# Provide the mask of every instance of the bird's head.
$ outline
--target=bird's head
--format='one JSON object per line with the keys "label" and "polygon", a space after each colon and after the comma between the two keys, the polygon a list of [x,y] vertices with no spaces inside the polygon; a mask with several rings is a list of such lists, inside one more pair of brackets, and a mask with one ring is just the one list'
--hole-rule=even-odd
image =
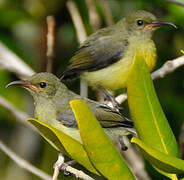
{"label": "bird's head", "polygon": [[[41,96],[47,98],[52,98],[56,93],[58,89],[66,89],[66,86],[60,82],[60,80],[54,75],[50,73],[44,72],[35,74],[32,76],[27,80],[14,81],[10,83],[5,87],[8,87],[14,85],[19,85],[27,89],[33,96],[33,97],[37,96]],[[62,86],[64,87],[61,87]]]}
{"label": "bird's head", "polygon": [[145,34],[151,35],[153,31],[162,26],[171,26],[175,28],[177,28],[173,23],[166,21],[157,20],[155,16],[153,14],[143,10],[139,10],[126,16],[125,20],[127,25],[128,31],[136,35]]}

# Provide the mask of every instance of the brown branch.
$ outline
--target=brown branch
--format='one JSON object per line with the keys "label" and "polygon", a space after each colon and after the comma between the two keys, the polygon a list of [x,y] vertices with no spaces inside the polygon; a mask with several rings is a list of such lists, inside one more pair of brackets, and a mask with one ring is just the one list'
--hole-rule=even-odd
{"label": "brown branch", "polygon": [[109,6],[109,2],[106,0],[99,0],[99,1],[101,5],[105,20],[105,22],[109,27],[109,25],[113,25],[114,23],[111,11]]}
{"label": "brown branch", "polygon": [[162,78],[166,76],[166,75],[171,73],[177,69],[178,68],[184,65],[184,56],[180,56],[182,57],[179,57],[173,60],[167,61],[162,67],[155,71],[151,74],[152,79]]}
{"label": "brown branch", "polygon": [[[81,44],[86,40],[87,36],[84,26],[82,19],[79,12],[76,4],[75,1],[71,0],[68,0],[66,4],[71,17],[76,30],[77,36],[77,37],[79,44]],[[88,93],[88,90],[87,85],[82,79],[80,82],[80,95],[84,97],[87,97]]]}
{"label": "brown branch", "polygon": [[29,115],[24,112],[23,112],[19,110],[12,104],[4,98],[1,95],[0,98],[0,106],[4,107],[7,110],[14,116],[17,121],[29,128],[35,131],[37,131],[35,127],[29,123],[26,122],[26,119],[30,117]]}
{"label": "brown branch", "polygon": [[183,1],[175,0],[164,0],[167,2],[175,4],[182,6],[184,6],[184,2]]}
{"label": "brown branch", "polygon": [[94,2],[93,0],[85,0],[88,8],[89,17],[89,21],[94,31],[97,31],[95,30],[99,29],[101,22],[100,18],[97,12],[95,7]]}
{"label": "brown branch", "polygon": [[[89,176],[82,171],[80,170],[78,170],[68,165],[66,168],[66,171],[74,175],[75,175],[76,178],[79,178],[85,180],[95,180]],[[60,152],[58,155],[58,159],[54,165],[54,170],[53,179],[51,180],[57,180],[57,178],[59,174],[61,168],[64,163],[64,157]]]}
{"label": "brown branch", "polygon": [[46,71],[48,72],[52,72],[53,59],[54,55],[55,38],[55,20],[53,16],[47,16],[46,20],[47,22],[47,50],[46,54],[47,58],[47,64]]}
{"label": "brown branch", "polygon": [[128,138],[124,137],[125,143],[128,148],[128,150],[126,151],[122,151],[122,153],[128,164],[131,170],[135,175],[137,179],[138,180],[151,180],[151,179],[148,174],[146,170],[145,169],[145,162],[140,152],[135,148],[137,146],[135,146],[129,142]]}
{"label": "brown branch", "polygon": [[10,149],[0,140],[0,150],[2,151],[8,156],[19,166],[35,175],[45,180],[50,180],[53,178],[47,174],[34,166],[25,160],[20,157],[16,154]]}
{"label": "brown branch", "polygon": [[86,40],[87,36],[83,22],[79,12],[76,4],[75,1],[71,0],[68,0],[66,4],[69,12],[72,19],[72,21],[75,27],[76,31],[79,44],[81,44]]}
{"label": "brown branch", "polygon": [[4,69],[14,73],[21,77],[27,79],[27,78],[35,73],[26,63],[13,52],[9,49],[2,43],[0,41],[0,69]]}
{"label": "brown branch", "polygon": [[[153,80],[160,78],[162,78],[166,76],[166,75],[171,73],[175,71],[178,68],[184,65],[184,56],[183,56],[176,58],[176,59],[165,62],[163,66],[157,70],[152,73],[151,76]],[[122,94],[116,97],[116,101],[120,104],[124,102],[127,99],[127,95],[126,94]]]}

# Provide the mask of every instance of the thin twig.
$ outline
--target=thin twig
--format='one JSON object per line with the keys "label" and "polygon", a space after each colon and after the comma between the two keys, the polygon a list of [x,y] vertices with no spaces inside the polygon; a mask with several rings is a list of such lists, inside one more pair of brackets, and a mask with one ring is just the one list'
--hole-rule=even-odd
{"label": "thin twig", "polygon": [[22,78],[28,79],[27,78],[35,73],[25,62],[9,49],[2,43],[0,41],[0,67],[1,69],[5,69],[16,74]]}
{"label": "thin twig", "polygon": [[140,152],[136,149],[134,145],[130,143],[127,137],[124,137],[124,139],[125,143],[128,148],[128,150],[126,151],[122,151],[122,153],[128,164],[130,168],[135,175],[137,179],[138,180],[151,180],[151,179],[148,174],[146,170],[145,169],[145,162]]}
{"label": "thin twig", "polygon": [[[162,78],[166,76],[166,75],[171,73],[177,69],[178,68],[184,65],[184,56],[183,56],[176,58],[176,59],[165,62],[163,66],[157,70],[152,73],[151,76],[153,80],[160,78]],[[127,96],[125,92],[124,94],[122,94],[116,97],[117,102],[120,104],[122,104],[125,100],[126,102]]]}
{"label": "thin twig", "polygon": [[61,166],[64,162],[64,157],[60,152],[58,155],[58,158],[55,164],[54,165],[54,171],[53,175],[52,180],[57,180],[57,178],[60,172],[60,168]]}
{"label": "thin twig", "polygon": [[[80,170],[78,170],[68,165],[66,168],[66,171],[74,175],[75,175],[76,178],[79,178],[85,180],[95,180],[89,176],[82,171]],[[53,179],[51,180],[57,180],[57,178],[59,174],[61,168],[64,163],[64,157],[60,152],[58,155],[58,159],[54,165],[54,170]]]}
{"label": "thin twig", "polygon": [[106,0],[99,0],[99,1],[101,5],[104,16],[105,22],[108,26],[111,25],[115,24],[114,23],[111,11],[109,6],[109,2]]}
{"label": "thin twig", "polygon": [[80,82],[80,95],[83,97],[88,97],[88,87],[86,82],[81,79]]}
{"label": "thin twig", "polygon": [[47,22],[47,53],[46,51],[47,59],[47,66],[46,68],[47,72],[52,72],[53,59],[54,55],[55,38],[55,20],[53,16],[47,16],[46,20]]}
{"label": "thin twig", "polygon": [[99,29],[101,22],[100,18],[97,12],[95,7],[94,2],[93,0],[85,0],[88,8],[89,17],[89,21],[94,31],[97,31],[95,30]]}
{"label": "thin twig", "polygon": [[[71,17],[76,30],[77,36],[77,37],[79,44],[81,44],[86,40],[87,36],[84,26],[82,19],[78,10],[76,4],[73,0],[68,0],[66,4]],[[87,89],[87,85],[82,79],[80,82],[80,95],[84,97],[87,97],[88,93]]]}
{"label": "thin twig", "polygon": [[182,57],[179,57],[173,60],[167,61],[162,67],[155,71],[151,74],[152,79],[162,78],[166,76],[165,75],[172,73],[172,72],[181,66],[183,66],[184,64],[184,56],[180,56]]}
{"label": "thin twig", "polygon": [[86,33],[84,25],[81,17],[76,4],[73,0],[68,0],[66,4],[69,12],[72,19],[72,21],[75,27],[76,31],[79,44],[81,44],[85,41],[87,37],[87,33]]}
{"label": "thin twig", "polygon": [[184,2],[183,1],[175,0],[166,0],[164,1],[168,2],[182,6],[184,6]]}
{"label": "thin twig", "polygon": [[78,170],[70,166],[67,166],[66,169],[66,171],[71,173],[75,175],[76,178],[79,178],[85,180],[94,180],[94,179],[83,172],[84,171]]}
{"label": "thin twig", "polygon": [[179,152],[178,151],[179,157],[180,158],[184,157],[183,156],[184,148],[184,123],[183,123],[180,130],[179,141],[178,146],[179,146],[178,150]]}
{"label": "thin twig", "polygon": [[15,117],[17,121],[29,128],[35,131],[37,131],[35,127],[29,123],[28,124],[25,120],[30,117],[29,115],[24,112],[23,112],[19,110],[12,104],[7,100],[1,96],[0,97],[0,106],[4,107],[7,110]]}
{"label": "thin twig", "polygon": [[47,174],[34,166],[25,160],[20,157],[16,154],[10,149],[0,140],[0,149],[7,155],[19,166],[35,175],[45,180],[52,180],[52,177]]}

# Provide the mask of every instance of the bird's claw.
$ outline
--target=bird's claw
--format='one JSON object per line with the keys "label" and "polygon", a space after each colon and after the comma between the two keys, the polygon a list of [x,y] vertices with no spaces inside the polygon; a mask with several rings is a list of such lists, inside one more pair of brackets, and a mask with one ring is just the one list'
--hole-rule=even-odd
{"label": "bird's claw", "polygon": [[121,146],[122,151],[127,151],[128,149],[129,148],[125,145],[123,146]]}
{"label": "bird's claw", "polygon": [[122,151],[126,151],[128,148],[125,144],[123,138],[123,136],[119,136],[119,142],[121,146]]}
{"label": "bird's claw", "polygon": [[63,163],[60,167],[60,171],[62,171],[65,177],[66,175],[67,177],[73,175],[71,173],[66,170],[66,169],[69,165],[67,163]]}
{"label": "bird's claw", "polygon": [[122,108],[121,105],[117,102],[113,96],[107,96],[106,94],[105,100],[107,100],[111,102],[114,109],[118,111],[123,110],[123,106]]}
{"label": "bird's claw", "polygon": [[105,94],[104,100],[106,101],[106,100],[111,102],[114,109],[118,111],[118,112],[124,108],[120,106],[120,105],[115,99],[107,90],[100,86],[101,87],[99,87],[101,91]]}

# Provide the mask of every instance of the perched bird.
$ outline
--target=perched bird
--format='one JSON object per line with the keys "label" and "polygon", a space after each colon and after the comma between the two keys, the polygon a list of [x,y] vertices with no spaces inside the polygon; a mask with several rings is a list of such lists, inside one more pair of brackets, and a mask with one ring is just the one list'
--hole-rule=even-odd
{"label": "perched bird", "polygon": [[121,88],[126,87],[126,82],[128,71],[133,61],[134,55],[135,53],[139,54],[143,56],[150,71],[152,70],[155,65],[156,61],[156,49],[155,44],[152,40],[152,35],[155,30],[159,27],[164,25],[168,25],[176,28],[176,26],[170,22],[157,20],[155,16],[147,11],[139,10],[130,14],[121,20],[116,24],[99,30],[92,34],[87,39],[81,46],[75,54],[70,60],[67,69],[63,73],[61,79],[68,79],[79,76],[91,86],[97,88],[100,86],[108,90],[114,91]]}
{"label": "perched bird", "polygon": [[87,104],[89,108],[94,114],[109,137],[115,142],[119,141],[122,146],[122,150],[127,148],[123,145],[122,136],[127,135],[131,133],[135,133],[135,130],[133,128],[133,122],[124,117],[119,113],[113,109],[101,103],[80,96],[76,94],[71,91],[62,83],[60,81],[56,76],[50,73],[45,72],[43,73],[39,73],[34,75],[27,80],[14,81],[8,84],[7,87],[13,85],[21,85],[29,91],[33,97],[35,106],[35,113],[34,111],[35,118],[49,125],[58,129],[80,142],[81,142],[79,131],[77,129],[77,123],[75,117],[71,108],[68,102],[75,99],[81,99]]}

